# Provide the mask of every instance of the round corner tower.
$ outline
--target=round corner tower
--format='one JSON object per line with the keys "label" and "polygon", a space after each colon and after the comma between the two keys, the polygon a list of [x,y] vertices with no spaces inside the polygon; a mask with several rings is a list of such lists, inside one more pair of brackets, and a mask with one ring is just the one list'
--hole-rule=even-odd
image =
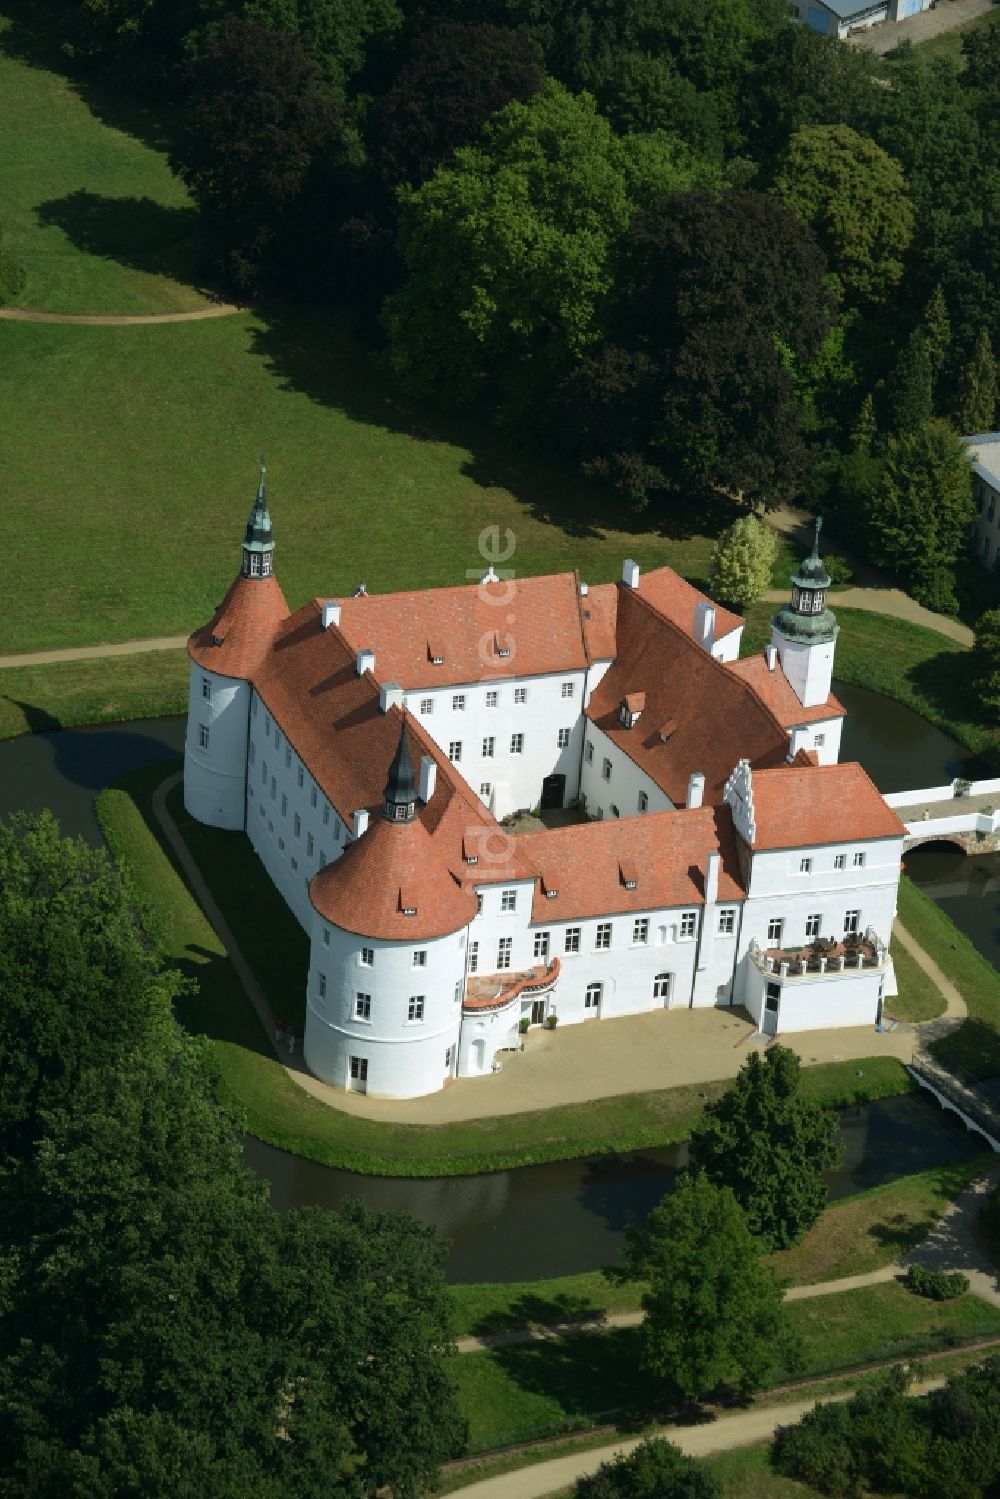
{"label": "round corner tower", "polygon": [[804,707],[811,708],[827,703],[831,692],[835,647],[839,628],[835,616],[827,606],[827,596],[831,580],[818,552],[819,534],[823,520],[817,519],[812,552],[801,564],[792,578],[792,598],[773,616],[771,642],[776,649],[786,678]]}

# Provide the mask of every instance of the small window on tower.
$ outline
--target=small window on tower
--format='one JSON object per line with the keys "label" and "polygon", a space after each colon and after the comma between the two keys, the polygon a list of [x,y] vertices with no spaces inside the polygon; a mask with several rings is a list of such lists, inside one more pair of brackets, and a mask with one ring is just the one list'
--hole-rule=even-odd
{"label": "small window on tower", "polygon": [[203,724],[199,726],[199,744],[200,748],[207,750],[209,746],[209,741],[210,735],[209,728]]}
{"label": "small window on tower", "polygon": [[211,682],[208,677],[202,677],[202,698],[211,702],[212,692]]}

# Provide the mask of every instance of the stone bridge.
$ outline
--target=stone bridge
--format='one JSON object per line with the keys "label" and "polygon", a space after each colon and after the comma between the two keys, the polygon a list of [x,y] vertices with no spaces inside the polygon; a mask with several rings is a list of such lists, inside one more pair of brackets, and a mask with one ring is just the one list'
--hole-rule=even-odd
{"label": "stone bridge", "polygon": [[884,798],[905,823],[907,831],[903,844],[906,851],[934,841],[950,842],[970,854],[996,852],[1000,847],[1000,779],[973,781],[958,779],[947,785],[889,794]]}

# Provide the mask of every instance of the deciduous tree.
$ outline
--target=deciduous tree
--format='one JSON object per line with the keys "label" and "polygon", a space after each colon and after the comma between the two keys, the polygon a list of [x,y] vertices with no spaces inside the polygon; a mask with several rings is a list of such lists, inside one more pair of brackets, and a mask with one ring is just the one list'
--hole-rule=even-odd
{"label": "deciduous tree", "polygon": [[902,278],[906,251],[912,237],[914,214],[901,166],[870,139],[842,124],[803,127],[793,133],[774,186],[775,193],[812,229],[847,296],[865,302],[882,302]]}
{"label": "deciduous tree", "polygon": [[780,1365],[795,1362],[795,1344],[786,1320],[781,1283],[772,1270],[761,1263],[761,1248],[751,1235],[747,1220],[730,1187],[714,1185],[701,1171],[682,1174],[673,1193],[666,1197],[642,1225],[629,1231],[623,1269],[606,1271],[611,1278],[637,1278],[650,1281],[642,1302],[646,1314],[642,1329],[644,1366],[676,1397],[698,1399],[727,1388],[748,1395]]}
{"label": "deciduous tree", "polygon": [[744,610],[757,601],[770,585],[772,571],[777,554],[777,542],[774,532],[751,514],[737,520],[719,539],[713,552],[711,578],[711,596]]}
{"label": "deciduous tree", "polygon": [[703,1171],[714,1184],[731,1189],[746,1215],[750,1231],[765,1249],[780,1249],[797,1242],[819,1217],[828,1196],[822,1172],[838,1164],[842,1151],[835,1114],[798,1094],[800,1060],[792,1050],[774,1043],[763,1057],[752,1053],[734,1081],[718,1100],[708,1104],[690,1139],[691,1168]]}
{"label": "deciduous tree", "polygon": [[623,1454],[601,1465],[596,1472],[578,1479],[574,1491],[575,1499],[721,1499],[722,1491],[720,1481],[711,1470],[687,1457],[674,1444],[654,1437],[642,1443],[630,1453]]}

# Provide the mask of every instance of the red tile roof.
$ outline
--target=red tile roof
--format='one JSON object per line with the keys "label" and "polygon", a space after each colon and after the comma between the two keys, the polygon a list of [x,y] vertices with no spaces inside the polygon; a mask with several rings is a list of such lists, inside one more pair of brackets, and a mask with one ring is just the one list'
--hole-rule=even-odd
{"label": "red tile roof", "polygon": [[[788,735],[767,705],[748,684],[694,641],[689,630],[667,619],[639,592],[618,584],[617,657],[594,692],[587,710],[588,717],[680,806],[685,804],[690,773],[701,771],[706,777],[705,800],[720,802],[725,782],[739,756],[747,757],[753,766],[782,765],[788,754]],[[620,726],[618,712],[622,698],[644,691],[646,708],[631,730]]]}
{"label": "red tile roof", "polygon": [[588,593],[579,598],[585,638],[590,659],[596,661],[612,659],[616,653],[617,588],[614,583],[589,586]]}
{"label": "red tile roof", "polygon": [[[528,860],[542,872],[533,900],[532,919],[534,924],[634,911],[638,912],[704,903],[704,869],[710,851],[721,854],[719,900],[741,900],[745,893],[740,880],[737,841],[729,808],[722,806],[661,813],[598,822],[520,835],[517,840]],[[625,876],[637,878],[634,890],[627,888]],[[554,888],[559,893],[552,899],[544,892]]]}
{"label": "red tile roof", "polygon": [[[403,593],[354,597],[341,601],[340,629],[355,651],[369,646],[376,655],[376,672],[380,681],[397,683],[406,689],[469,683],[499,677],[539,675],[587,667],[577,574],[564,574]],[[434,656],[443,656],[442,665],[433,665]]]}
{"label": "red tile roof", "polygon": [[729,670],[750,685],[782,725],[788,728],[833,718],[846,716],[846,709],[832,693],[825,703],[809,708],[803,706],[789,683],[779,662],[770,671],[763,654],[729,664]]}
{"label": "red tile roof", "polygon": [[193,633],[188,642],[188,653],[197,664],[215,673],[234,678],[249,679],[264,660],[280,623],[289,616],[289,608],[274,574],[265,578],[251,579],[238,575],[210,623]]}
{"label": "red tile roof", "polygon": [[715,610],[714,639],[718,640],[745,623],[742,617],[717,604],[668,566],[640,574],[638,593],[661,614],[677,625],[689,635],[694,637],[696,605],[704,602],[712,604]]}
{"label": "red tile roof", "polygon": [[375,939],[401,942],[437,938],[462,929],[476,916],[476,896],[450,872],[433,838],[419,818],[404,824],[388,822],[380,815],[361,838],[347,846],[337,861],[327,865],[315,875],[308,889],[313,906],[325,920],[344,930]]}
{"label": "red tile roof", "polygon": [[849,763],[827,766],[788,766],[778,770],[752,771],[752,786],[756,833],[754,848],[760,850],[861,842],[885,838],[903,838],[906,829],[859,763]]}

